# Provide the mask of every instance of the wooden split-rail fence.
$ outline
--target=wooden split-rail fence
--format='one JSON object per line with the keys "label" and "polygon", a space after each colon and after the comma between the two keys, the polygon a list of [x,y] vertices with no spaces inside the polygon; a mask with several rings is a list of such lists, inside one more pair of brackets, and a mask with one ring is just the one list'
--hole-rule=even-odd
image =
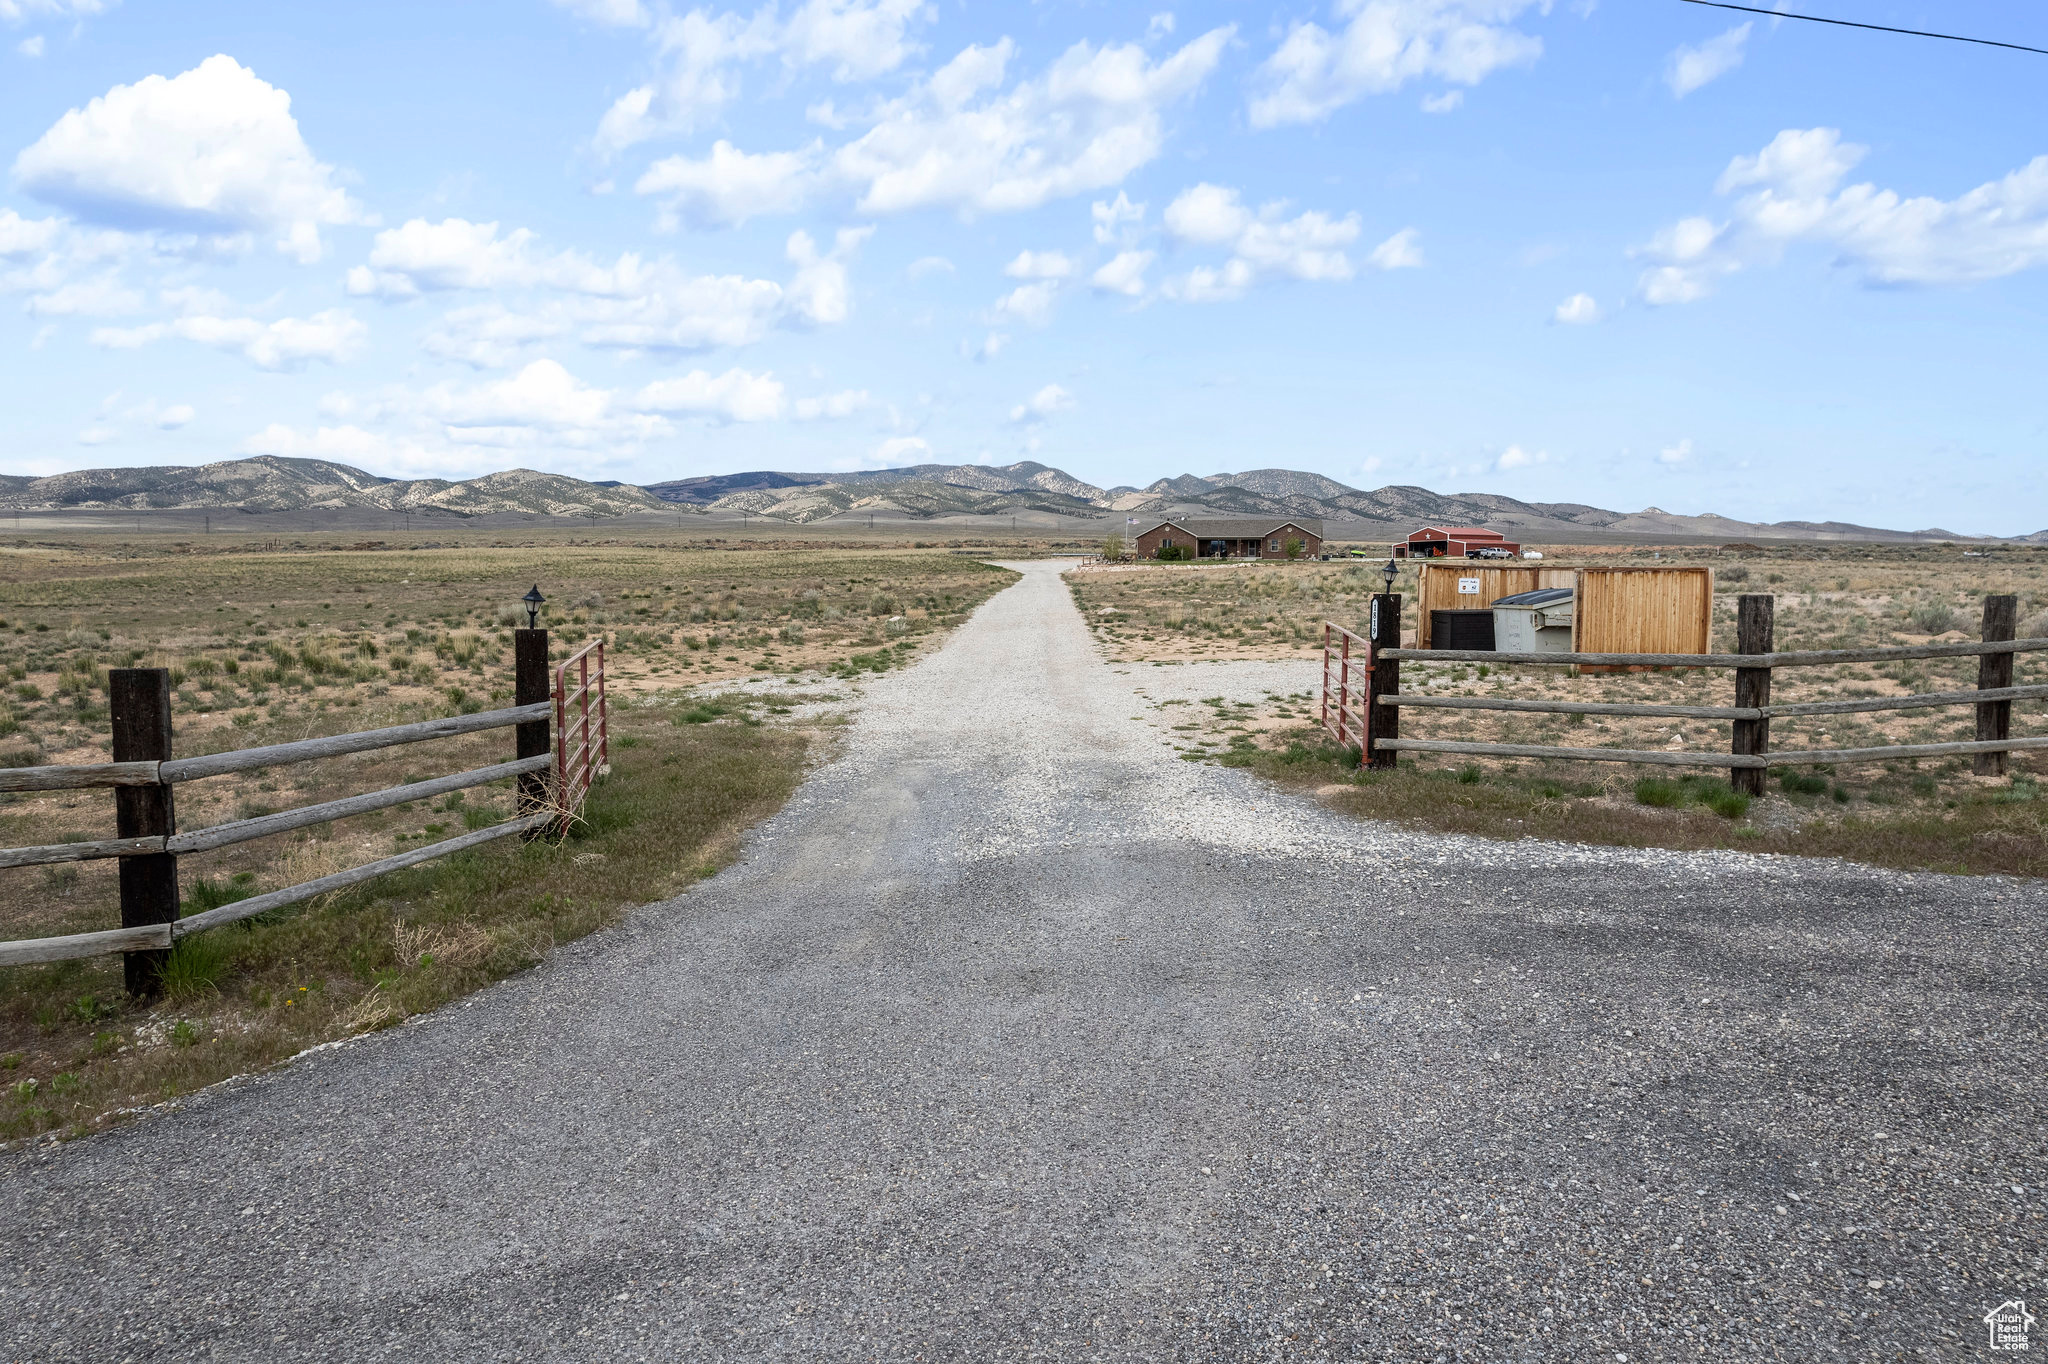
{"label": "wooden split-rail fence", "polygon": [[[1397,593],[1373,596],[1367,634],[1362,637],[1331,622],[1325,625],[1322,725],[1339,743],[1357,747],[1369,768],[1391,768],[1401,752],[1727,768],[1735,790],[1762,795],[1766,772],[1771,768],[1971,755],[1977,775],[2002,775],[2010,751],[2048,748],[2048,736],[2012,737],[2012,702],[2048,698],[2048,685],[2014,685],[2014,660],[2020,653],[2048,650],[2048,638],[2016,638],[2017,598],[2009,595],[1986,597],[1980,641],[1865,648],[1775,652],[1773,646],[1774,596],[1746,594],[1738,599],[1738,653],[1684,654],[1471,651],[1399,648],[1401,599]],[[1706,706],[1570,701],[1502,696],[1478,697],[1403,695],[1399,667],[1404,660],[1614,668],[1714,668],[1734,670],[1734,705]],[[1399,723],[1402,709],[1492,711],[1672,718],[1733,722],[1730,751],[1640,750],[1402,738]],[[1977,689],[1774,705],[1770,699],[1772,673],[1779,668],[1974,656],[1980,658]],[[1976,707],[1976,739],[1840,749],[1770,750],[1768,732],[1773,718],[1874,712],[1954,705]]]}
{"label": "wooden split-rail fence", "polygon": [[[128,990],[145,996],[157,993],[170,948],[187,936],[355,885],[378,876],[511,836],[566,831],[594,779],[609,770],[603,641],[594,640],[550,671],[548,630],[514,631],[515,685],[512,707],[341,735],[184,758],[172,757],[171,690],[168,669],[110,669],[108,676],[114,762],[96,764],[0,768],[0,793],[112,788],[115,794],[116,838],[0,850],[0,869],[118,857],[121,928],[103,931],[0,942],[0,967],[122,952]],[[181,917],[177,858],[347,817],[430,799],[512,777],[518,782],[514,814],[505,821],[341,872]],[[510,761],[289,810],[181,832],[176,826],[173,793],[184,782],[499,729],[514,729],[514,757]]]}

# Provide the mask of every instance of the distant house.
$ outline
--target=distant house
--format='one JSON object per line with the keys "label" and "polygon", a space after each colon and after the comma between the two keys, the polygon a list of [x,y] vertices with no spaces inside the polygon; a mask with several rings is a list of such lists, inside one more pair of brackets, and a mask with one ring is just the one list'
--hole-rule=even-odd
{"label": "distant house", "polygon": [[[1476,527],[1445,527],[1425,526],[1411,533],[1405,544],[1395,548],[1395,557],[1436,558],[1502,557],[1520,553],[1520,544],[1508,540],[1501,533]],[[1484,555],[1480,551],[1494,551]]]}
{"label": "distant house", "polygon": [[1199,558],[1237,558],[1288,559],[1290,545],[1297,545],[1296,557],[1314,557],[1322,554],[1323,522],[1318,518],[1216,518],[1176,517],[1156,523],[1136,536],[1135,551],[1139,558],[1156,558],[1161,548],[1172,546]]}

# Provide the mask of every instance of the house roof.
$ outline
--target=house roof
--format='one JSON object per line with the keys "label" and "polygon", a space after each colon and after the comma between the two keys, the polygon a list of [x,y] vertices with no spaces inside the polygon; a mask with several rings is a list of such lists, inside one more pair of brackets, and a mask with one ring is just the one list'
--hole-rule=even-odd
{"label": "house roof", "polygon": [[1176,517],[1155,522],[1143,534],[1167,526],[1182,530],[1199,539],[1250,539],[1267,537],[1287,527],[1320,538],[1324,535],[1321,518],[1218,518]]}
{"label": "house roof", "polygon": [[1417,536],[1432,533],[1446,536],[1466,539],[1477,538],[1500,540],[1507,539],[1503,534],[1482,528],[1468,527],[1447,527],[1425,526],[1410,534],[1411,541]]}

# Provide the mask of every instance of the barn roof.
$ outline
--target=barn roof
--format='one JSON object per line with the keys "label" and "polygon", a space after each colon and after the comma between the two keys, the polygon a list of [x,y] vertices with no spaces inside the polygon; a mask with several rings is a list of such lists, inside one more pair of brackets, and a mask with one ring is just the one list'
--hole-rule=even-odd
{"label": "barn roof", "polygon": [[1448,537],[1471,538],[1489,538],[1497,540],[1507,539],[1502,533],[1483,528],[1469,527],[1447,527],[1425,526],[1411,533],[1410,539],[1426,533],[1437,533]]}
{"label": "barn roof", "polygon": [[1323,521],[1319,518],[1218,518],[1174,517],[1155,522],[1145,533],[1167,526],[1186,531],[1197,538],[1236,539],[1264,538],[1284,528],[1291,528],[1319,538],[1323,536]]}

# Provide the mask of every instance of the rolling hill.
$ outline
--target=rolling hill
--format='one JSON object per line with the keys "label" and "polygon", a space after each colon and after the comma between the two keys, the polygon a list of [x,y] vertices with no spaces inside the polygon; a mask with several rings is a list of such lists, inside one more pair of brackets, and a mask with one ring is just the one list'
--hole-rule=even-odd
{"label": "rolling hill", "polygon": [[261,456],[207,465],[88,470],[36,478],[0,478],[0,509],[133,511],[202,508],[266,512],[365,509],[392,511],[431,509],[466,516],[512,513],[556,517],[606,517],[664,509],[664,504],[638,487],[605,485],[518,468],[463,481],[386,479],[343,464],[313,459]]}
{"label": "rolling hill", "polygon": [[1528,502],[1489,493],[1443,494],[1407,484],[1359,490],[1317,473],[1276,468],[1161,479],[1144,486],[1101,487],[1031,460],[1004,466],[925,464],[895,469],[822,473],[756,471],[685,478],[640,487],[517,469],[460,481],[388,479],[331,461],[264,456],[199,466],[89,470],[43,477],[0,477],[0,511],[219,509],[268,512],[431,510],[465,517],[495,515],[597,518],[666,511],[771,518],[798,524],[871,516],[896,521],[955,521],[1027,515],[1102,521],[1203,513],[1320,517],[1338,537],[1383,538],[1429,523],[1483,525],[1527,540],[1565,540],[1591,532],[1601,537],[1924,541],[1973,539],[1946,530],[1892,531],[1833,521],[1744,522],[1710,513],[1687,516],[1652,507],[1626,513],[1570,502]]}

